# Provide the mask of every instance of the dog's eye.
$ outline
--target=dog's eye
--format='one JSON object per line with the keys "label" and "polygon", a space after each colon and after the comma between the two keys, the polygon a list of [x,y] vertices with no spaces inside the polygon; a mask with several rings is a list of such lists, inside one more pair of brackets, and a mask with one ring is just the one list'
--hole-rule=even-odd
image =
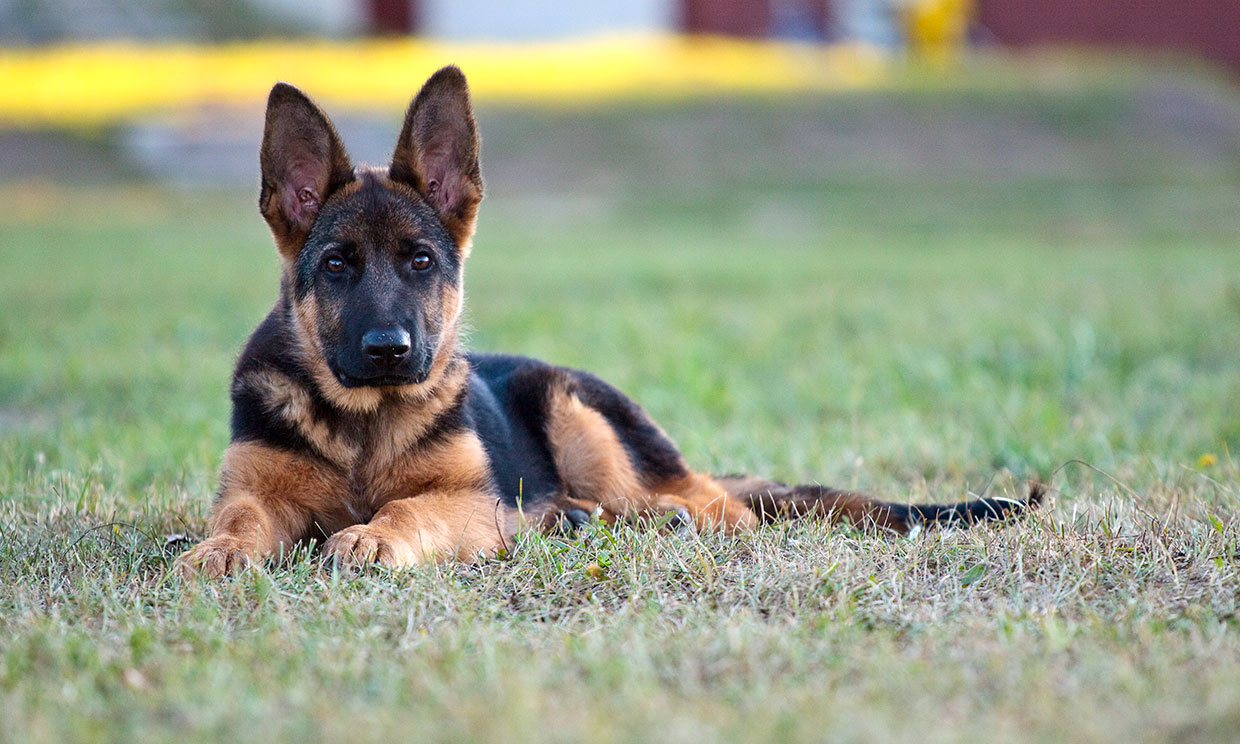
{"label": "dog's eye", "polygon": [[325,258],[324,265],[327,270],[332,273],[342,273],[346,268],[346,262],[340,256],[332,255]]}
{"label": "dog's eye", "polygon": [[423,251],[419,251],[412,257],[412,268],[419,272],[428,270],[433,265],[433,258],[430,253]]}

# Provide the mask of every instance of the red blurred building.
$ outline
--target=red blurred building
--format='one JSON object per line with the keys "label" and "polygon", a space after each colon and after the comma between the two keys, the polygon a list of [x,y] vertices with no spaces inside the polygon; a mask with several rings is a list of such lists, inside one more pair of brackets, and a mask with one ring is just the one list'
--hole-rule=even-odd
{"label": "red blurred building", "polygon": [[[1043,44],[1093,45],[1159,49],[1194,54],[1223,63],[1240,72],[1240,0],[977,0],[977,25],[983,37],[1011,46],[1033,46]],[[847,0],[680,0],[683,29],[689,32],[758,37],[776,34],[776,22],[781,12],[787,13],[790,8],[803,9],[828,38],[834,34],[830,26]]]}
{"label": "red blurred building", "polygon": [[716,0],[679,0],[679,19],[682,30],[689,33],[728,35],[742,37],[763,37],[780,34],[782,24],[798,23],[811,29],[819,37],[827,36],[830,20],[831,0],[730,0],[723,2]]}
{"label": "red blurred building", "polygon": [[1043,44],[1087,44],[1159,49],[1193,53],[1225,64],[1240,72],[1240,0],[979,0],[978,24],[1002,43],[1019,46]]}

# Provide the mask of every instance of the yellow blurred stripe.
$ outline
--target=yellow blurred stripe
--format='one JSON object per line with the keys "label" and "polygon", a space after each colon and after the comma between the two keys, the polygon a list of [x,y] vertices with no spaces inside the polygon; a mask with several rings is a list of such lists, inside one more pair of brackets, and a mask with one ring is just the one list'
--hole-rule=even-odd
{"label": "yellow blurred stripe", "polygon": [[361,107],[400,107],[430,72],[447,63],[458,63],[467,73],[477,101],[575,102],[620,97],[672,97],[714,92],[810,91],[869,86],[885,78],[887,61],[880,53],[865,48],[664,36],[627,36],[547,43],[444,43],[418,39],[340,41],[280,41],[220,45],[111,43],[26,49],[0,49],[0,121],[22,124],[92,125],[109,123],[149,112],[199,104],[260,104],[274,80],[287,80],[334,105]]}

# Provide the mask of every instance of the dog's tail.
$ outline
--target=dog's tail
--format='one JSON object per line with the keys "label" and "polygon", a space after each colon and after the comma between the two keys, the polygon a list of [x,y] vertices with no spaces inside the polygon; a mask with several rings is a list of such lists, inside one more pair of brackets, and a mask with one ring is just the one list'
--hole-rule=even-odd
{"label": "dog's tail", "polygon": [[1025,499],[993,497],[951,504],[928,504],[910,505],[882,502],[857,493],[814,485],[788,485],[759,478],[733,475],[714,478],[733,498],[737,498],[750,507],[763,523],[811,516],[835,522],[845,518],[861,528],[878,528],[906,534],[916,526],[936,526],[969,525],[987,521],[1004,521],[1036,509],[1043,500],[1046,487],[1034,480]]}

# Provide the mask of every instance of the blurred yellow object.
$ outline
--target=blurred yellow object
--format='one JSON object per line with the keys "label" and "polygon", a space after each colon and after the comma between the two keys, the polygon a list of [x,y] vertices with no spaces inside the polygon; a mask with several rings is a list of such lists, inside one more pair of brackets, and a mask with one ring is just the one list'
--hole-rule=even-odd
{"label": "blurred yellow object", "polygon": [[910,0],[905,11],[905,21],[907,37],[912,51],[932,62],[947,63],[957,58],[967,42],[969,28],[974,12],[974,0]]}
{"label": "blurred yellow object", "polygon": [[1216,455],[1208,453],[1200,456],[1198,463],[1198,468],[1203,469],[1216,465],[1218,460]]}
{"label": "blurred yellow object", "polygon": [[21,124],[100,125],[158,111],[198,105],[233,104],[261,106],[272,83],[280,79],[292,82],[336,107],[400,107],[406,103],[417,82],[442,65],[455,62],[464,69],[479,102],[514,100],[570,103],[621,97],[674,97],[709,92],[747,92],[836,90],[870,85],[884,78],[888,60],[879,52],[865,47],[745,41],[710,37],[626,36],[531,44],[482,44],[446,43],[417,39],[341,41],[284,41],[218,45],[109,43],[0,51],[0,120]]}

